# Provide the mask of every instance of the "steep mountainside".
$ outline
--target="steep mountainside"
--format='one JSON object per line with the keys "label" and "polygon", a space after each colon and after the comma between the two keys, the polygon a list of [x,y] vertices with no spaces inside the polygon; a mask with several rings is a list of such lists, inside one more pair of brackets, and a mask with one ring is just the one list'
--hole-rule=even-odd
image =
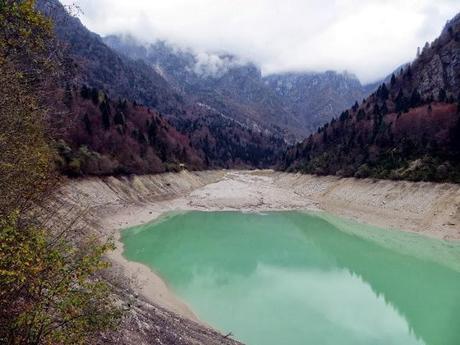
{"label": "steep mountainside", "polygon": [[76,78],[79,84],[86,84],[105,91],[114,97],[123,97],[151,107],[156,107],[164,113],[174,112],[181,109],[181,98],[157,72],[140,61],[134,61],[119,55],[107,46],[97,34],[91,32],[82,25],[79,19],[68,14],[66,10],[58,0],[37,0],[36,5],[39,10],[52,18],[55,24],[55,32],[57,36],[67,49],[67,53],[71,56],[76,65]]}
{"label": "steep mountainside", "polygon": [[[38,0],[37,6],[54,20],[56,34],[65,47],[64,52],[72,62],[73,78],[62,81],[62,90],[58,90],[50,101],[56,109],[54,122],[65,125],[61,137],[62,166],[65,172],[72,174],[84,173],[99,174],[128,173],[153,173],[177,168],[178,164],[184,163],[190,168],[198,169],[220,167],[268,167],[274,164],[276,155],[286,147],[281,135],[274,135],[249,126],[243,121],[239,122],[208,106],[190,99],[186,96],[152,67],[143,62],[120,55],[107,46],[98,35],[90,32],[75,18],[69,15],[57,0]],[[91,100],[81,96],[88,93]],[[158,131],[151,129],[157,123]],[[120,104],[126,105],[126,109],[121,109]],[[80,92],[84,87],[88,91]]]}
{"label": "steep mountainside", "polygon": [[184,164],[190,169],[203,169],[205,165],[202,152],[191,147],[189,138],[179,132],[155,110],[120,99],[117,101],[111,100],[107,94],[97,89],[84,86],[80,88],[67,86],[64,91],[57,104],[65,115],[66,127],[56,145],[60,156],[58,163],[62,171],[70,175],[90,174],[97,175],[124,174],[141,174],[161,172],[180,169],[180,164]]}
{"label": "steep mountainside", "polygon": [[205,115],[201,117],[185,116],[174,127],[157,110],[122,99],[113,100],[103,91],[83,85],[82,87],[68,86],[58,95],[55,107],[61,114],[65,114],[65,124],[55,126],[63,128],[56,144],[60,156],[58,163],[62,171],[70,175],[90,174],[95,175],[128,174],[145,174],[179,170],[184,166],[189,169],[264,167],[273,166],[276,157],[285,146],[282,139],[256,132],[220,115],[206,109],[196,109]]}
{"label": "steep mountainside", "polygon": [[274,75],[263,77],[259,68],[253,64],[239,59],[233,55],[202,54],[173,47],[162,41],[148,45],[143,45],[130,36],[112,36],[104,37],[105,42],[111,47],[125,56],[142,61],[150,65],[181,92],[196,102],[203,103],[248,126],[257,129],[264,129],[291,139],[301,138],[331,119],[334,114],[345,109],[368,94],[365,89],[355,77],[345,73],[341,74],[333,72],[319,73],[294,73]]}
{"label": "steep mountainside", "polygon": [[303,142],[290,148],[283,157],[282,168],[289,170],[300,171],[322,174],[335,174],[345,176],[390,178],[401,179],[448,181],[460,182],[460,15],[457,16],[447,24],[439,38],[425,47],[415,61],[408,65],[397,75],[393,75],[388,83],[383,84],[361,104],[356,103],[352,108],[342,113],[339,118],[325,125]]}
{"label": "steep mountainside", "polygon": [[323,73],[299,73],[277,74],[268,76],[263,80],[270,88],[276,92],[283,102],[285,108],[303,124],[303,130],[309,133],[314,132],[318,127],[331,120],[334,115],[343,110],[351,106],[355,101],[363,99],[367,94],[358,79],[353,75],[346,73],[341,74],[331,71]]}

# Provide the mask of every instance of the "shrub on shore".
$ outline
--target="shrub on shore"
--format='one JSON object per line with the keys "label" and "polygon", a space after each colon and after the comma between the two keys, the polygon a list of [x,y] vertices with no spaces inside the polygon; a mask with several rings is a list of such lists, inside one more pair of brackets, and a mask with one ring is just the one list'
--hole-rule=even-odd
{"label": "shrub on shore", "polygon": [[47,115],[46,92],[52,92],[54,72],[60,68],[53,43],[51,22],[35,10],[33,1],[0,0],[0,119],[0,343],[17,344],[85,344],[102,332],[114,327],[117,323],[120,313],[114,305],[109,285],[97,274],[108,266],[103,255],[113,247],[110,243],[101,244],[96,240],[74,236],[72,225],[55,223],[50,227],[49,219],[60,213],[56,209],[47,211],[44,207],[48,193],[59,181],[53,165],[54,152],[49,144],[51,137],[46,128],[44,119]]}

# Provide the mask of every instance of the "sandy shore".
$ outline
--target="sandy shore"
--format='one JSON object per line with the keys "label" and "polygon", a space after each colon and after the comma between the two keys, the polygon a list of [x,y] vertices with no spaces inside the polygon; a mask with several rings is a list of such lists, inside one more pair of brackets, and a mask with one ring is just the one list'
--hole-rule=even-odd
{"label": "sandy shore", "polygon": [[204,210],[208,211],[225,210],[258,211],[281,210],[324,210],[334,214],[376,226],[420,233],[424,235],[450,240],[460,240],[460,186],[449,184],[420,183],[345,179],[281,173],[270,171],[222,171],[216,172],[169,174],[121,180],[113,179],[72,182],[63,195],[84,195],[82,202],[94,209],[104,236],[114,236],[118,248],[110,255],[111,260],[123,269],[123,275],[132,282],[135,290],[151,302],[193,320],[198,320],[191,310],[173,294],[161,278],[144,265],[127,261],[123,256],[123,244],[119,241],[121,229],[146,223],[153,220],[164,212],[180,210]]}
{"label": "sandy shore", "polygon": [[248,212],[274,210],[303,209],[316,209],[315,203],[296,194],[274,185],[272,177],[246,172],[228,172],[217,182],[208,184],[185,195],[168,200],[149,202],[142,204],[128,204],[114,212],[106,212],[100,221],[102,226],[116,240],[116,250],[110,254],[110,259],[125,268],[125,274],[134,282],[139,293],[152,302],[158,304],[195,321],[200,321],[188,306],[174,295],[163,280],[154,272],[144,265],[126,260],[123,256],[123,244],[120,240],[121,234],[120,230],[152,221],[165,212],[184,210],[216,211],[231,210],[239,210]]}

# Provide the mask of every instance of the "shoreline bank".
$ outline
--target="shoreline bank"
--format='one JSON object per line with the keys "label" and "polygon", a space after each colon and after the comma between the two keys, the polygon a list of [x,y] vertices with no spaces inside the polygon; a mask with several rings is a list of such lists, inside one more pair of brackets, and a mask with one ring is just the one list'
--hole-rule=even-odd
{"label": "shoreline bank", "polygon": [[460,240],[460,185],[347,179],[333,177],[319,177],[270,171],[209,171],[205,172],[187,172],[118,179],[114,178],[73,181],[66,186],[63,196],[83,197],[79,202],[91,209],[93,217],[97,219],[102,237],[114,237],[117,249],[110,254],[110,260],[122,268],[122,275],[129,280],[135,291],[151,302],[205,326],[184,302],[177,298],[162,279],[147,266],[126,260],[123,256],[123,245],[121,241],[121,230],[153,221],[163,213],[173,211],[226,211],[224,210],[255,212],[291,210],[324,211],[362,223],[385,228],[407,231],[446,240]]}

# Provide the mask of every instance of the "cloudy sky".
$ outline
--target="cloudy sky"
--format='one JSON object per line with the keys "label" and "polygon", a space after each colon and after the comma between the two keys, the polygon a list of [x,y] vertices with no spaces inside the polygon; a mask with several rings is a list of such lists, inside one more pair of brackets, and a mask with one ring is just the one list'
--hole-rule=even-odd
{"label": "cloudy sky", "polygon": [[61,0],[64,4],[77,3],[82,11],[80,18],[88,28],[102,35],[114,33],[129,33],[144,41],[167,40],[177,45],[190,47],[200,52],[230,52],[257,63],[265,74],[287,71],[322,71],[330,69],[355,73],[364,82],[371,82],[381,78],[403,63],[410,61],[415,57],[417,47],[436,38],[447,21],[460,11],[460,0],[128,0]]}

